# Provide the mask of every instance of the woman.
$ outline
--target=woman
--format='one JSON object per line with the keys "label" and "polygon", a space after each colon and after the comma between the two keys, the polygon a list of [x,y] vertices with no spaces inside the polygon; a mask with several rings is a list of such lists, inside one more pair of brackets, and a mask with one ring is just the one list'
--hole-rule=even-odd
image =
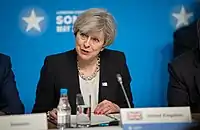
{"label": "woman", "polygon": [[67,88],[68,90],[69,101],[72,109],[72,114],[76,114],[76,105],[75,101],[77,92],[83,95],[85,101],[87,101],[87,96],[91,93],[91,99],[92,111],[98,114],[105,114],[114,113],[119,111],[121,107],[128,107],[122,90],[117,80],[116,75],[121,74],[123,78],[123,83],[130,102],[133,108],[132,100],[132,96],[131,92],[130,87],[131,78],[127,67],[124,53],[117,51],[106,49],[104,48],[112,43],[115,37],[116,32],[116,28],[114,19],[111,14],[110,14],[103,9],[97,9],[90,9],[81,14],[77,19],[74,24],[74,28],[73,29],[76,41],[76,45],[75,49],[59,54],[48,56],[45,60],[44,65],[41,70],[41,74],[37,88],[36,97],[35,103],[33,108],[33,112],[45,112],[50,111],[50,115],[55,116],[55,108],[57,107],[59,100],[59,94],[60,88]]}

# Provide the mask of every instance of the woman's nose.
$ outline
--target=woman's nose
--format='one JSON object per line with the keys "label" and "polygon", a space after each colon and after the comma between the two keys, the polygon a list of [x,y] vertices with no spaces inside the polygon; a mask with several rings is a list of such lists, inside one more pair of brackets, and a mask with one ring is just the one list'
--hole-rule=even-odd
{"label": "woman's nose", "polygon": [[87,41],[84,43],[84,45],[86,48],[90,47],[91,37],[88,37]]}

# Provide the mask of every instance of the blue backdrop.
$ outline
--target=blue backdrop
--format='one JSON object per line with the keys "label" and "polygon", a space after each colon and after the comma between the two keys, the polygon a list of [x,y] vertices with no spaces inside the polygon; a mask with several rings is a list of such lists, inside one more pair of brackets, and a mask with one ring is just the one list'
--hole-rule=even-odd
{"label": "blue backdrop", "polygon": [[136,107],[149,107],[166,106],[167,102],[166,97],[167,84],[168,80],[167,64],[172,57],[172,51],[173,43],[172,35],[176,28],[189,24],[196,16],[197,3],[193,0],[147,0],[143,1],[133,0],[78,0],[22,0],[18,1],[14,0],[0,0],[0,52],[9,55],[12,59],[13,69],[16,76],[17,86],[22,100],[25,105],[26,112],[30,112],[34,103],[36,86],[39,78],[39,75],[45,56],[65,51],[74,48],[74,37],[72,31],[72,25],[78,14],[86,9],[94,7],[100,7],[105,8],[113,14],[117,21],[118,30],[116,39],[113,45],[108,48],[120,50],[125,52],[132,79],[133,79],[131,84],[134,101]]}

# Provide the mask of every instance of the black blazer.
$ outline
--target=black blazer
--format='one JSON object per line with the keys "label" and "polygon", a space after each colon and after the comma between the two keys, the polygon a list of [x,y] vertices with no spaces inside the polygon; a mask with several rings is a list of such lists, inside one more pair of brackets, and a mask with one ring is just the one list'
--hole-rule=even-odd
{"label": "black blazer", "polygon": [[173,43],[174,47],[173,51],[174,57],[175,57],[179,56],[185,52],[186,52],[198,47],[199,42],[198,35],[198,31],[197,27],[198,28],[200,29],[200,21],[197,20],[195,21],[189,25],[187,26],[185,26],[175,31],[173,36],[174,40]]}
{"label": "black blazer", "polygon": [[[79,85],[77,65],[77,54],[75,50],[71,50],[64,53],[48,56],[45,60],[44,65],[41,70],[41,75],[37,86],[36,97],[35,103],[33,109],[33,113],[43,112],[47,112],[47,111],[57,107],[59,100],[60,92],[59,92],[61,88],[67,88],[68,90],[69,101],[72,109],[72,114],[76,114],[76,103],[75,99],[77,93],[81,93]],[[121,88],[116,78],[116,74],[122,74],[124,84],[127,94],[133,108],[132,100],[132,96],[130,86],[131,78],[127,66],[124,53],[116,51],[105,49],[100,53],[100,71],[99,94],[99,102],[100,102],[106,99],[115,103],[121,107],[128,107],[124,96]],[[102,86],[103,82],[107,82],[108,86]]]}
{"label": "black blazer", "polygon": [[200,54],[198,49],[194,49],[184,54],[183,54],[177,58],[172,61],[169,65],[169,71],[170,77],[168,93],[168,102],[169,106],[190,106],[191,108],[191,112],[194,113],[200,112],[200,57],[199,53]]}
{"label": "black blazer", "polygon": [[21,101],[20,99],[16,85],[14,74],[11,68],[11,64],[10,57],[2,54],[0,54],[0,111],[3,111],[4,113],[11,114],[23,114],[24,112],[24,106]]}

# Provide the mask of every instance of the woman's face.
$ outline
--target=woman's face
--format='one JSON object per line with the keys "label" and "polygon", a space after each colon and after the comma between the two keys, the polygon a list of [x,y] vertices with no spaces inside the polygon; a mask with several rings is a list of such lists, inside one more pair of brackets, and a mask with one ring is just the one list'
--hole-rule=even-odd
{"label": "woman's face", "polygon": [[76,36],[76,50],[79,57],[80,58],[83,60],[92,60],[97,57],[100,51],[103,50],[104,44],[104,37],[103,32],[86,33],[84,33],[78,32]]}

